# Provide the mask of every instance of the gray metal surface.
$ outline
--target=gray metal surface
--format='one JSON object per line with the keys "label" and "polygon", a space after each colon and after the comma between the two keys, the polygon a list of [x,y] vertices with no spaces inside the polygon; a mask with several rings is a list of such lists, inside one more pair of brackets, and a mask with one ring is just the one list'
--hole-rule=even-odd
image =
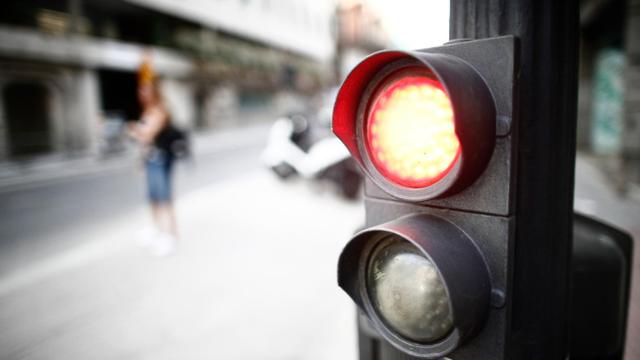
{"label": "gray metal surface", "polygon": [[[431,214],[448,219],[471,237],[480,250],[488,267],[493,291],[505,294],[509,293],[508,282],[509,272],[508,253],[512,248],[514,217],[509,217],[487,216],[487,215],[441,209],[390,201],[375,199],[366,199],[366,226],[371,227],[409,214],[422,213]],[[453,352],[449,357],[456,360],[471,359],[478,359],[478,354],[482,354],[487,359],[505,359],[505,334],[508,328],[507,320],[507,307],[499,303],[491,306],[485,325],[479,333],[459,350]]]}

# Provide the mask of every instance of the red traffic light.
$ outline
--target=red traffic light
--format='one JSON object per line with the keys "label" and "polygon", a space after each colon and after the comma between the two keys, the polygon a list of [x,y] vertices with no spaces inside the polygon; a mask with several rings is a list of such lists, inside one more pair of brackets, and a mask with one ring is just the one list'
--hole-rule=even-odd
{"label": "red traffic light", "polygon": [[342,140],[368,176],[382,189],[396,198],[418,202],[457,192],[474,182],[484,170],[492,155],[495,144],[496,130],[496,110],[493,96],[484,80],[473,67],[456,56],[423,52],[384,51],[372,55],[364,60],[348,75],[339,92],[334,109],[333,124],[334,133]]}
{"label": "red traffic light", "polygon": [[460,144],[456,134],[452,106],[448,96],[440,83],[423,72],[417,70],[413,71],[404,71],[387,80],[375,94],[365,123],[367,149],[374,166],[389,180],[399,185],[414,188],[420,188],[432,185],[449,172],[460,156]]}

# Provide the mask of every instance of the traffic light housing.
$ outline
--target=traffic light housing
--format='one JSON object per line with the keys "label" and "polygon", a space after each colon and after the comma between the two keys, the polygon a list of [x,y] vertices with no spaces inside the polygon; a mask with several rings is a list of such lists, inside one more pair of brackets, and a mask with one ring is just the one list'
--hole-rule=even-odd
{"label": "traffic light housing", "polygon": [[[360,308],[360,332],[394,347],[381,346],[381,360],[399,358],[506,359],[512,357],[513,279],[515,270],[529,271],[515,263],[516,227],[516,211],[516,154],[518,135],[517,107],[518,41],[513,35],[480,40],[452,42],[440,47],[410,52],[384,51],[371,55],[354,68],[341,86],[334,109],[333,131],[344,143],[366,175],[365,197],[366,225],[345,246],[338,263],[338,283]],[[574,225],[571,301],[571,355],[578,359],[598,358],[621,359],[623,355],[632,242],[628,235],[601,223],[576,215]],[[590,293],[592,283],[610,293],[610,297],[595,297]],[[530,294],[536,298],[544,298],[546,294]]]}
{"label": "traffic light housing", "polygon": [[365,189],[366,227],[347,244],[339,259],[338,283],[356,303],[380,336],[403,353],[420,358],[440,358],[454,354],[456,359],[472,359],[481,353],[486,358],[501,359],[506,357],[505,338],[508,328],[509,297],[514,231],[514,183],[515,163],[513,156],[516,136],[513,118],[517,44],[515,37],[506,36],[491,39],[456,42],[435,48],[409,52],[385,51],[371,55],[352,70],[339,91],[334,110],[333,131],[342,140],[367,176]]}

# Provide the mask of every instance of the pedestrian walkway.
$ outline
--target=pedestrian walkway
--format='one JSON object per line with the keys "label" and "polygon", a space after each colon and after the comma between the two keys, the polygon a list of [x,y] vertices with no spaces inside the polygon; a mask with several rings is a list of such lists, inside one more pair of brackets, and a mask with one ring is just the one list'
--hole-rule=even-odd
{"label": "pedestrian walkway", "polygon": [[85,244],[35,264],[27,264],[0,278],[0,359],[239,359],[296,359],[301,360],[356,359],[355,307],[336,285],[336,260],[344,242],[363,220],[361,204],[346,203],[333,196],[323,196],[305,182],[281,182],[265,171],[259,170],[250,174],[195,190],[177,199],[177,211],[183,239],[176,254],[168,258],[154,258],[136,244],[136,235],[148,216],[142,209],[65,234],[86,239]]}

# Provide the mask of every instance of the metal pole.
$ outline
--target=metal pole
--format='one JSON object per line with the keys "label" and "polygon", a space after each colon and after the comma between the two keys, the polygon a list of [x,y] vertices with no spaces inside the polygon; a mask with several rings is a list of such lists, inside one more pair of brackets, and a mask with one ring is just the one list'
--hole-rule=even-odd
{"label": "metal pole", "polygon": [[578,7],[576,1],[538,0],[451,0],[450,38],[480,38],[510,34],[520,38],[520,59],[519,90],[515,97],[519,99],[517,126],[518,146],[515,150],[517,159],[515,267],[513,277],[511,330],[506,335],[510,359],[565,359],[568,353],[569,269],[571,252],[576,116],[578,40]]}

